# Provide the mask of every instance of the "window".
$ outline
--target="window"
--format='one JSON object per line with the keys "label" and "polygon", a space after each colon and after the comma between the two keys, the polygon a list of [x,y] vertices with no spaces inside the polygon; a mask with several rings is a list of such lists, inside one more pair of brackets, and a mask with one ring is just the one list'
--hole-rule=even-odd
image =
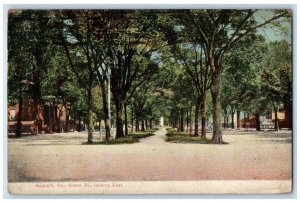
{"label": "window", "polygon": [[15,120],[15,116],[16,116],[15,110],[10,110],[9,119],[10,120]]}

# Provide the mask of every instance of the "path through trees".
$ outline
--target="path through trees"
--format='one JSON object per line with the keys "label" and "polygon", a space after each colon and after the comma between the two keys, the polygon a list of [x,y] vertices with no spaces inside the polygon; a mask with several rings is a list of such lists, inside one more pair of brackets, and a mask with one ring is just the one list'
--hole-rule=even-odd
{"label": "path through trees", "polygon": [[[206,130],[212,128],[212,143],[223,143],[222,126],[227,129],[230,116],[233,129],[236,111],[238,115],[238,127],[253,127],[253,120],[257,119],[255,128],[260,131],[260,118],[271,116],[273,111],[276,131],[283,126],[291,127],[292,92],[291,15],[289,10],[204,10],[17,10],[9,13],[8,32],[8,101],[10,107],[18,109],[16,124],[11,119],[12,127],[16,125],[16,136],[20,136],[22,131],[22,121],[30,120],[39,134],[83,129],[87,126],[89,143],[93,143],[93,136],[95,128],[106,131],[106,140],[112,139],[111,128],[116,127],[116,139],[128,136],[130,131],[144,131],[159,124],[160,117],[164,117],[166,124],[177,129],[206,139]],[[275,39],[268,39],[260,32],[262,28],[267,32],[280,33]],[[280,115],[283,111],[286,118],[284,122]],[[25,106],[26,101],[31,105]]]}

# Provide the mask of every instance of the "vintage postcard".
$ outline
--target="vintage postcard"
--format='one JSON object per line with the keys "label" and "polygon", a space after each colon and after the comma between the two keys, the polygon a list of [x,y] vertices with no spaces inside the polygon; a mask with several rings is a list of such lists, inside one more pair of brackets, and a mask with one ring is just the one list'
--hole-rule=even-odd
{"label": "vintage postcard", "polygon": [[280,194],[291,193],[293,189],[292,78],[293,63],[292,42],[292,28],[293,12],[290,8],[272,9],[133,9],[129,10],[107,9],[39,9],[9,9],[7,14],[7,160],[8,192],[13,195],[24,194]]}

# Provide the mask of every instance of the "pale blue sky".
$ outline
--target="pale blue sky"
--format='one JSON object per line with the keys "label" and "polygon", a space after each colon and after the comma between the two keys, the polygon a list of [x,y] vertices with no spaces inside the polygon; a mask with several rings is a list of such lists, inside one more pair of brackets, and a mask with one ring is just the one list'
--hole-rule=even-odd
{"label": "pale blue sky", "polygon": [[[282,27],[284,28],[284,31],[277,28],[273,26],[269,25],[264,27],[257,30],[258,33],[262,35],[267,39],[265,40],[271,41],[282,40],[286,40],[289,42],[291,42],[292,41],[291,36],[292,38],[292,33],[291,22],[282,21],[282,19],[280,19]],[[266,20],[271,18],[274,13],[272,12],[275,10],[259,10],[254,15],[256,20],[258,20],[258,22],[262,22]]]}

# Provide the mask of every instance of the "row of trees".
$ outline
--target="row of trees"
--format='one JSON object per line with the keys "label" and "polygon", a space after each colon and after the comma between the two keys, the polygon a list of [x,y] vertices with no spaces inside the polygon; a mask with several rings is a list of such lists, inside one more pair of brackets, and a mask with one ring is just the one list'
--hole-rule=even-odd
{"label": "row of trees", "polygon": [[239,119],[241,110],[255,115],[256,119],[256,129],[260,131],[260,119],[261,115],[267,112],[274,112],[275,118],[275,130],[279,129],[277,113],[279,109],[284,109],[288,123],[291,124],[292,98],[292,72],[291,49],[291,44],[284,40],[281,41],[267,42],[260,37],[248,46],[236,47],[226,61],[226,67],[223,74],[222,81],[223,84],[221,101],[224,114],[228,113],[233,114],[236,112]]}
{"label": "row of trees", "polygon": [[[112,94],[116,112],[117,137],[124,137],[123,126],[123,108],[141,85],[148,82],[153,75],[157,73],[158,67],[151,59],[151,53],[156,50],[154,38],[155,33],[150,13],[146,16],[137,11],[110,11],[106,10],[98,11],[87,10],[49,11],[13,11],[9,16],[8,42],[9,62],[9,99],[11,103],[16,102],[17,88],[22,89],[26,85],[27,96],[34,101],[34,114],[40,132],[42,128],[42,105],[47,101],[57,104],[68,103],[74,107],[76,113],[81,114],[83,110],[87,112],[88,134],[88,141],[93,142],[93,112],[95,108],[93,90],[95,86],[99,86],[102,103],[101,107],[105,118],[106,140],[110,138],[110,122],[108,104],[109,102],[107,92]],[[19,106],[22,107],[25,93],[24,91],[19,94]],[[80,109],[83,104],[87,105],[85,109]],[[84,99],[78,100],[83,93]],[[24,85],[22,81],[28,81],[28,84]]]}
{"label": "row of trees", "polygon": [[[292,82],[291,45],[285,40],[280,41],[268,42],[261,36],[249,41],[243,43],[233,49],[224,62],[224,69],[221,80],[221,114],[223,117],[224,128],[234,128],[233,123],[237,121],[237,128],[241,128],[240,120],[242,112],[256,116],[256,129],[260,130],[261,115],[266,115],[273,111],[276,116],[278,109],[284,109],[286,116],[286,120],[291,118],[292,95]],[[191,86],[191,81],[192,77],[187,73],[185,65],[181,64],[173,74],[174,84],[172,90],[174,95],[171,99],[174,101],[170,118],[172,126],[178,128],[180,131],[184,131],[184,122],[187,126],[187,132],[194,131],[194,136],[199,136],[197,128],[199,124],[198,120],[199,116],[199,110],[195,86]],[[204,114],[206,118],[202,119],[201,126],[203,126],[200,136],[205,139],[205,129],[207,121],[207,117],[212,115],[213,110],[212,105],[211,96],[208,92],[205,102],[206,106]],[[275,129],[278,130],[278,119],[275,115]],[[231,119],[231,126],[227,125]],[[191,130],[191,123],[195,124]],[[234,115],[238,115],[236,121]],[[291,119],[287,122],[291,124]]]}
{"label": "row of trees", "polygon": [[[135,118],[136,129],[139,129],[138,121],[149,121],[149,126],[162,115],[169,117],[169,122],[183,121],[186,114],[186,124],[192,124],[192,106],[195,106],[195,135],[198,136],[198,121],[200,113],[202,127],[200,137],[206,138],[205,126],[208,106],[212,103],[213,127],[213,143],[222,143],[221,122],[221,110],[225,108],[237,109],[235,102],[250,95],[241,89],[244,84],[247,91],[250,87],[248,83],[238,84],[239,75],[251,75],[262,66],[267,67],[259,75],[266,83],[255,82],[264,88],[270,97],[274,98],[273,106],[278,107],[288,93],[290,100],[286,104],[291,106],[291,89],[282,87],[282,83],[291,82],[291,76],[285,81],[283,75],[291,73],[289,45],[279,41],[278,46],[285,46],[286,54],[284,62],[277,67],[286,67],[285,72],[275,68],[270,59],[263,64],[256,63],[259,57],[267,57],[259,54],[265,50],[259,45],[255,48],[252,44],[268,44],[257,35],[256,30],[266,25],[278,26],[278,20],[289,20],[290,14],[284,10],[269,11],[268,19],[258,19],[256,10],[46,10],[14,10],[9,12],[8,35],[8,60],[9,64],[8,89],[8,99],[11,104],[18,103],[21,109],[23,101],[31,98],[35,106],[34,115],[40,131],[42,130],[42,107],[46,102],[54,109],[60,104],[64,105],[72,115],[80,118],[85,115],[88,125],[88,142],[93,142],[93,114],[103,117],[105,123],[106,139],[110,138],[111,117],[109,105],[111,92],[114,107],[117,132],[116,137],[122,137],[128,134],[128,115],[131,115],[131,126]],[[284,91],[286,95],[280,98],[276,96]],[[268,57],[279,57],[274,49],[274,56],[269,55]],[[272,81],[277,79],[279,88]],[[122,129],[125,121],[125,133]],[[19,127],[16,134],[20,135]],[[18,123],[22,122],[18,117]]]}
{"label": "row of trees", "polygon": [[[262,64],[257,63],[258,54],[264,50],[257,51],[248,49],[253,43],[257,45],[260,40],[256,30],[270,24],[273,29],[279,25],[281,21],[289,21],[290,13],[282,10],[270,11],[264,11],[268,13],[267,18],[261,19],[261,14],[256,10],[188,10],[186,11],[167,11],[164,16],[162,28],[170,50],[178,64],[183,66],[186,74],[194,86],[196,98],[195,121],[195,135],[198,136],[198,109],[200,109],[202,129],[201,132],[201,137],[205,139],[206,107],[206,96],[208,91],[210,91],[212,103],[213,127],[213,133],[212,142],[217,143],[222,143],[221,122],[221,116],[222,108],[231,111],[232,115],[236,108],[233,101],[227,100],[230,95],[236,100],[243,99],[244,95],[234,96],[237,90],[230,91],[228,86],[234,85],[233,82],[224,78],[222,73],[227,66],[233,70],[230,77],[237,77],[236,71],[241,73],[246,69],[245,75],[250,72],[252,76],[265,79],[262,81],[255,80],[258,85],[264,82],[269,85],[273,83],[272,79],[267,80],[262,74],[257,73],[257,69],[266,70],[262,67],[269,66],[272,70],[284,68],[289,87],[291,86],[291,52],[287,43],[282,51],[286,52],[283,58],[280,54],[275,56],[259,55],[267,60],[271,57],[274,62],[280,57],[285,65],[271,62]],[[265,100],[258,97],[254,97],[248,100],[242,100],[244,105],[255,104],[253,106],[259,105],[264,106],[263,102],[257,100]],[[235,64],[231,57],[233,53],[238,51],[243,48],[244,52],[235,57],[247,64]],[[275,102],[275,97],[282,103],[284,101],[282,96],[278,97],[278,94],[286,94],[277,88],[277,94],[270,100],[278,109],[278,102]],[[266,91],[269,96],[273,90],[265,88]],[[291,95],[288,96],[289,104],[291,106]],[[278,81],[278,85],[282,88],[284,84]],[[225,84],[222,92],[222,82]],[[273,52],[272,48],[266,51]],[[257,108],[256,113],[262,109]],[[225,93],[221,98],[221,92]],[[245,60],[244,56],[250,57]],[[183,114],[181,109],[181,120]],[[252,45],[251,49],[256,49]],[[229,69],[226,76],[230,73]],[[288,90],[291,94],[291,88]],[[236,87],[240,88],[241,84]]]}

